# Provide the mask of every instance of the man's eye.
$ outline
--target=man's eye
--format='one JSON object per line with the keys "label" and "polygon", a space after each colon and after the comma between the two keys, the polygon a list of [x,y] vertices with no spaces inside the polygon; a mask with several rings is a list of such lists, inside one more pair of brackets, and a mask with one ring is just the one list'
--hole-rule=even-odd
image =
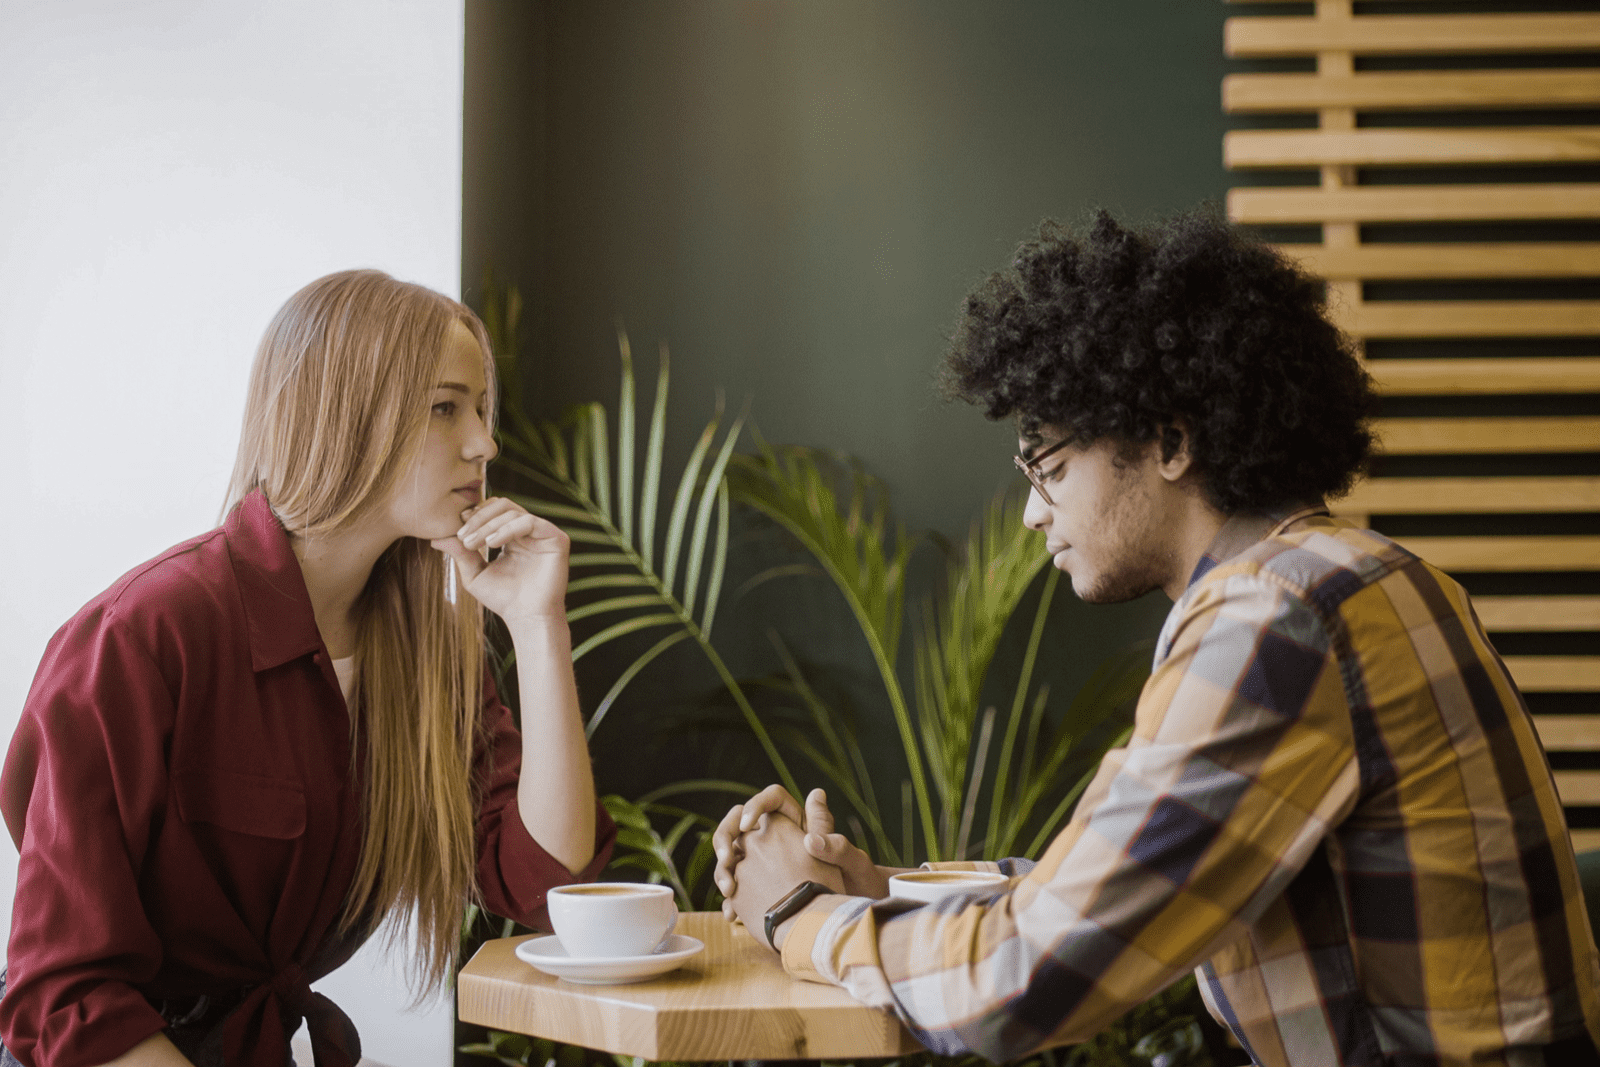
{"label": "man's eye", "polygon": [[1057,481],[1065,471],[1066,463],[1059,464],[1047,471],[1041,472],[1040,476],[1043,481]]}
{"label": "man's eye", "polygon": [[442,401],[432,406],[432,411],[434,415],[445,417],[449,417],[455,414],[456,408],[456,402],[452,401]]}

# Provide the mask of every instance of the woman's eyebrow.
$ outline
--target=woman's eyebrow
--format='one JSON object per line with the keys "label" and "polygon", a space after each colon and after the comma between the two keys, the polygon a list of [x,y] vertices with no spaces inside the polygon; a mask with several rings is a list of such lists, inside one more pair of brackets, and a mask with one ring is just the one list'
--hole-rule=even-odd
{"label": "woman's eyebrow", "polygon": [[465,384],[456,382],[441,382],[434,388],[456,391],[461,393],[470,395],[471,391],[470,387]]}

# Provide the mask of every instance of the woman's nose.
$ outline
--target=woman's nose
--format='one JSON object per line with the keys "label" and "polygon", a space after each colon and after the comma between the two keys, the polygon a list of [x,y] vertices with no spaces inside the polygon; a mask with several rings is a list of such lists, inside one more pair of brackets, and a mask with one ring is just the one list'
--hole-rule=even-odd
{"label": "woman's nose", "polygon": [[476,462],[490,462],[498,455],[498,446],[480,418],[465,444],[463,450],[466,459]]}

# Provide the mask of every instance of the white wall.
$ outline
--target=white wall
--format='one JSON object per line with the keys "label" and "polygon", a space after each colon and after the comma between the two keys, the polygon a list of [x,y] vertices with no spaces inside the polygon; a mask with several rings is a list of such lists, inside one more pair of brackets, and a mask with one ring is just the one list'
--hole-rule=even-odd
{"label": "white wall", "polygon": [[[169,545],[214,526],[234,454],[248,363],[269,315],[297,287],[331,270],[370,265],[454,295],[459,280],[463,1],[434,0],[0,0],[0,432],[0,739],[9,738],[39,656],[53,630],[118,575]],[[379,978],[347,974],[320,985],[357,1020],[370,1058],[396,1064],[449,1063],[448,999],[422,1019],[391,1016],[405,999],[378,960]],[[0,918],[8,931],[16,854],[0,844]]]}

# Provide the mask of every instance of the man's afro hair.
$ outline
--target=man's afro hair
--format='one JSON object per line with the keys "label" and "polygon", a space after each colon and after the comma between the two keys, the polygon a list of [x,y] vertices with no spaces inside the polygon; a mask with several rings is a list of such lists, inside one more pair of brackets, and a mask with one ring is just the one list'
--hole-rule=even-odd
{"label": "man's afro hair", "polygon": [[1044,427],[1084,446],[1109,438],[1125,451],[1164,436],[1176,419],[1188,426],[1190,450],[1212,503],[1226,514],[1265,510],[1291,502],[1325,500],[1346,493],[1363,468],[1373,443],[1367,421],[1374,405],[1370,379],[1342,335],[1324,317],[1324,285],[1210,212],[1201,209],[1146,228],[1127,229],[1102,210],[1082,236],[1047,220],[1034,240],[1021,245],[1011,266],[991,275],[968,296],[941,373],[947,395],[981,406],[991,420],[1016,416],[1022,437],[1038,443]]}

